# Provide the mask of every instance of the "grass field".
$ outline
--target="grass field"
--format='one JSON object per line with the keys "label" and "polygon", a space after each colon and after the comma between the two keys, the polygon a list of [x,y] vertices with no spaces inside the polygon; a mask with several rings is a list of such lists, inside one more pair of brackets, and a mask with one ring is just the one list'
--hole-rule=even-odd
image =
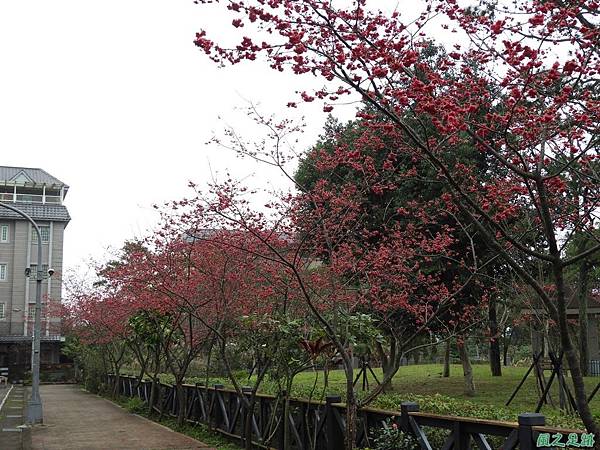
{"label": "grass field", "polygon": [[[442,394],[453,398],[467,400],[475,403],[488,405],[503,406],[526,372],[527,368],[521,367],[503,367],[502,377],[491,377],[488,365],[473,365],[476,393],[476,397],[466,397],[463,392],[464,384],[461,365],[451,365],[451,375],[448,379],[441,376],[442,370],[442,365],[418,365],[401,367],[393,382],[393,393],[398,394],[419,394],[423,395]],[[539,398],[532,372],[523,386],[511,404],[517,409],[523,411],[534,408]],[[337,392],[344,390],[345,380],[342,371],[334,371],[330,373],[329,386]],[[296,377],[296,384],[305,387],[312,384],[315,376],[309,372],[304,372]],[[591,391],[600,380],[600,377],[587,377],[586,386]],[[600,392],[592,404],[600,415]],[[559,399],[556,379],[553,384],[553,398]],[[381,379],[381,369],[373,369],[377,376]],[[551,374],[547,370],[546,379]],[[374,382],[373,378],[369,377],[370,383]]]}
{"label": "grass field", "polygon": [[[510,405],[506,408],[505,403],[526,372],[527,367],[503,367],[502,377],[492,377],[488,365],[473,365],[476,393],[476,397],[466,397],[463,392],[464,384],[461,365],[452,365],[450,378],[442,378],[442,365],[418,365],[402,367],[394,378],[392,391],[383,394],[375,400],[372,406],[387,409],[398,409],[402,401],[419,401],[422,410],[444,414],[469,416],[516,421],[519,412],[533,412],[539,398],[534,375],[532,372]],[[579,419],[565,414],[556,407],[544,405],[542,411],[547,417],[548,424],[569,427],[581,427]],[[292,396],[305,397],[309,394],[315,379],[315,373],[305,372],[297,376],[292,391]],[[345,389],[345,379],[342,371],[332,371],[329,376],[328,393],[338,393],[342,395]],[[600,381],[600,377],[587,377],[585,381],[588,394]],[[591,404],[593,414],[600,418],[600,391]],[[558,405],[558,384],[555,379],[551,393],[552,400]],[[274,387],[267,381],[264,387],[264,391],[272,391]],[[381,369],[373,369],[377,376],[381,379]],[[322,389],[322,384],[318,382],[317,392]],[[320,391],[312,396],[319,397]],[[544,373],[548,379],[550,372]],[[571,381],[567,376],[567,381],[570,385]],[[318,377],[322,381],[322,373]],[[370,382],[375,382],[370,376]]]}

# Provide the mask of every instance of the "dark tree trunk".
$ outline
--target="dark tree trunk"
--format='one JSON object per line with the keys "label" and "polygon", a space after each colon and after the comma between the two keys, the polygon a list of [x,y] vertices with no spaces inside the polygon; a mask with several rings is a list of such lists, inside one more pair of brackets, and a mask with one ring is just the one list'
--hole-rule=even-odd
{"label": "dark tree trunk", "polygon": [[346,435],[345,450],[353,450],[355,447],[356,427],[357,417],[357,402],[354,393],[354,389],[352,375],[346,380],[346,392],[347,396],[346,407]]}
{"label": "dark tree trunk", "polygon": [[144,376],[146,373],[146,368],[147,364],[146,362],[142,363],[144,364],[140,363],[141,367],[138,376],[136,377],[136,381],[135,388],[136,390],[140,387],[143,381]]}
{"label": "dark tree trunk", "polygon": [[154,349],[153,362],[152,373],[151,380],[152,378],[152,383],[149,402],[148,407],[148,413],[153,415],[154,410],[160,390],[159,382],[160,364],[160,349],[156,348]]}
{"label": "dark tree trunk", "polygon": [[450,377],[450,355],[451,343],[451,339],[447,339],[445,346],[444,361],[443,373],[443,377]]}
{"label": "dark tree trunk", "polygon": [[501,370],[500,347],[497,319],[497,307],[495,298],[491,298],[488,307],[488,313],[490,337],[489,350],[490,367],[492,376],[501,376],[502,374]]}
{"label": "dark tree trunk", "polygon": [[[376,347],[382,366],[383,378],[385,379],[390,374],[396,371],[396,362],[397,342],[393,336],[390,340],[390,352],[388,356],[383,347],[380,343],[377,343]],[[385,383],[383,387],[384,391],[388,391],[392,389],[392,382],[391,378],[389,382]]]}
{"label": "dark tree trunk", "polygon": [[536,185],[539,192],[540,212],[549,246],[549,253],[552,258],[551,266],[555,290],[556,308],[554,320],[558,322],[562,347],[569,365],[579,415],[588,432],[595,434],[597,440],[600,436],[600,431],[591,412],[586,393],[583,376],[578,355],[570,335],[567,317],[566,295],[563,263],[553,227],[553,219],[550,213],[547,191],[542,178],[536,178]]}
{"label": "dark tree trunk", "polygon": [[177,399],[178,406],[177,413],[177,421],[178,425],[183,425],[185,421],[186,417],[187,405],[185,391],[182,380],[176,380],[176,386],[175,384]]}
{"label": "dark tree trunk", "polygon": [[[589,360],[588,329],[588,295],[589,267],[588,261],[584,258],[579,265],[578,295],[579,313],[579,341],[580,363],[581,371],[584,376],[588,375]],[[582,252],[585,248],[585,244],[581,250]]]}
{"label": "dark tree trunk", "polygon": [[514,332],[512,328],[509,336],[506,335],[506,331],[504,331],[503,344],[503,364],[505,367],[508,366],[508,352],[512,339],[513,332]]}
{"label": "dark tree trunk", "polygon": [[583,377],[578,359],[577,353],[568,334],[568,329],[565,333],[561,331],[561,336],[563,344],[563,348],[570,368],[575,394],[577,406],[579,410],[579,414],[588,432],[596,434],[597,437],[600,431],[591,412],[587,399],[587,395],[585,389]]}
{"label": "dark tree trunk", "polygon": [[464,391],[465,395],[470,397],[475,396],[475,388],[473,378],[473,373],[471,364],[469,359],[465,341],[460,337],[457,341],[457,346],[463,368],[464,382]]}
{"label": "dark tree trunk", "polygon": [[120,378],[120,372],[117,368],[115,371],[114,382],[114,384],[112,388],[112,398],[117,398],[119,394]]}
{"label": "dark tree trunk", "polygon": [[342,346],[341,351],[346,381],[346,412],[345,435],[344,450],[354,450],[357,430],[357,401],[354,388],[354,372],[352,364],[352,357],[350,353],[345,351]]}
{"label": "dark tree trunk", "polygon": [[153,414],[153,410],[154,406],[156,403],[158,387],[158,381],[154,378],[153,377],[152,381],[149,400],[148,405],[148,413],[149,415]]}
{"label": "dark tree trunk", "polygon": [[[289,390],[286,389],[284,398],[283,409],[283,422],[284,450],[289,450],[291,442],[290,435],[290,425],[289,421],[290,407]],[[247,450],[251,450],[249,447]]]}
{"label": "dark tree trunk", "polygon": [[578,354],[571,338],[567,319],[566,304],[566,295],[563,268],[561,264],[560,254],[557,249],[556,243],[552,242],[551,253],[555,258],[552,264],[553,273],[556,289],[556,298],[557,320],[559,327],[561,344],[570,369],[577,407],[579,415],[588,432],[595,434],[597,439],[600,435],[600,430],[591,412],[585,389],[584,381]]}
{"label": "dark tree trunk", "polygon": [[558,320],[561,342],[564,353],[569,364],[578,412],[588,432],[593,433],[597,436],[600,436],[600,431],[591,412],[586,393],[583,376],[579,359],[577,352],[570,335],[567,319],[566,308],[566,296],[562,268],[556,262],[553,266],[557,289],[557,298]]}
{"label": "dark tree trunk", "polygon": [[120,394],[119,390],[120,388],[120,367],[121,369],[120,359],[116,360],[113,360],[113,369],[115,376],[115,383],[113,387],[112,393],[112,397],[114,398],[118,398]]}
{"label": "dark tree trunk", "polygon": [[252,438],[252,421],[253,413],[256,401],[255,395],[252,395],[252,398],[249,400],[243,424],[243,437],[244,449],[249,450],[253,449]]}

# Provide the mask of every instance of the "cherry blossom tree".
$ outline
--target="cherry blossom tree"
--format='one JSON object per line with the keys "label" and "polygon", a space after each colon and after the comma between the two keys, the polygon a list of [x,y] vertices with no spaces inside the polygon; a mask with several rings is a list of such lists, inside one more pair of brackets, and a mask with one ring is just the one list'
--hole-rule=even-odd
{"label": "cherry blossom tree", "polygon": [[[273,0],[269,1],[223,1],[233,17],[231,24],[240,31],[240,40],[233,46],[215,42],[203,30],[197,34],[195,44],[217,62],[235,64],[263,59],[275,70],[314,75],[325,81],[325,87],[312,93],[299,89],[300,102],[322,101],[328,112],[344,94],[358,94],[389,122],[400,138],[397,148],[429,163],[437,176],[450,190],[439,199],[465,216],[490,248],[532,288],[560,330],[561,343],[571,370],[578,411],[588,431],[599,434],[588,404],[577,351],[568,330],[566,310],[565,269],[600,250],[596,233],[600,181],[592,163],[598,158],[598,118],[600,110],[596,77],[600,69],[598,7],[595,0],[549,1],[482,2],[480,7],[468,7],[457,1],[428,1],[416,21],[405,20],[399,11],[384,12],[365,0],[342,2]],[[489,170],[462,162],[457,151],[462,145],[474,146],[503,174],[489,184],[476,177],[476,170]],[[449,44],[444,56],[431,65],[418,57],[445,28],[464,38]],[[564,248],[576,233],[586,233],[594,243],[576,255],[566,256]],[[529,271],[532,260],[544,266],[552,278],[550,284],[541,285]],[[587,195],[579,195],[583,185]]]}
{"label": "cherry blossom tree", "polygon": [[[330,121],[326,125],[326,133],[312,150],[303,156],[294,179],[302,192],[297,201],[305,203],[304,210],[313,211],[312,199],[320,197],[327,208],[334,201],[345,202],[347,211],[352,203],[357,211],[353,232],[344,234],[344,244],[357,250],[349,259],[362,260],[352,271],[368,288],[364,293],[366,308],[378,315],[390,342],[387,352],[379,342],[377,348],[385,375],[396,372],[406,344],[404,340],[416,331],[420,322],[430,322],[427,331],[443,327],[447,333],[459,319],[466,326],[474,316],[474,310],[486,306],[487,295],[482,292],[478,260],[484,261],[484,271],[489,274],[498,266],[499,259],[484,253],[485,248],[457,211],[448,210],[439,198],[446,191],[442,183],[422,174],[427,172],[426,162],[414,160],[411,155],[397,152],[398,136],[382,116],[378,124],[358,120],[342,125]],[[464,148],[464,159],[480,159],[479,151]],[[387,169],[393,160],[395,168],[394,173]],[[452,291],[462,298],[452,301]],[[426,302],[428,310],[419,310]],[[439,317],[429,320],[434,312]],[[397,301],[402,296],[405,302]],[[322,195],[325,190],[329,197]]]}
{"label": "cherry blossom tree", "polygon": [[111,373],[115,376],[111,395],[116,396],[118,392],[119,380],[122,366],[126,363],[129,358],[127,340],[129,336],[129,330],[127,324],[129,316],[129,311],[125,312],[120,298],[112,296],[105,292],[80,292],[76,298],[71,297],[69,305],[65,307],[63,319],[71,334],[77,337],[83,344],[98,350],[105,370],[105,374]]}
{"label": "cherry blossom tree", "polygon": [[[456,328],[460,317],[466,318],[465,310],[450,317],[448,306],[457,305],[457,296],[467,283],[443,284],[436,275],[420,272],[415,264],[419,259],[436,256],[445,252],[452,241],[443,230],[432,237],[417,226],[388,229],[389,237],[379,239],[375,245],[364,245],[370,235],[359,219],[364,213],[363,206],[349,190],[337,193],[325,188],[308,193],[311,208],[306,208],[307,200],[303,195],[285,195],[268,203],[268,212],[256,210],[245,187],[236,181],[213,184],[207,193],[199,191],[195,197],[176,203],[182,233],[219,244],[221,254],[230,249],[250,257],[263,274],[269,272],[269,277],[260,283],[255,277],[251,282],[254,290],[263,287],[270,296],[274,289],[287,295],[277,297],[266,312],[271,314],[287,309],[305,311],[335,349],[342,363],[346,379],[347,431],[350,436],[355,432],[357,408],[370,402],[381,392],[382,386],[377,387],[361,403],[357,399],[354,386],[352,339],[348,334],[349,323],[355,321],[356,314],[367,308],[371,311],[401,311],[413,325],[394,348],[400,349],[392,364],[393,368],[386,372],[384,384],[388,383],[397,371],[402,356],[411,349],[411,343],[431,327],[444,313],[451,328]],[[253,157],[264,157],[258,150]],[[239,273],[253,273],[247,269]],[[350,437],[348,446],[355,441]],[[242,304],[244,296],[237,303]]]}

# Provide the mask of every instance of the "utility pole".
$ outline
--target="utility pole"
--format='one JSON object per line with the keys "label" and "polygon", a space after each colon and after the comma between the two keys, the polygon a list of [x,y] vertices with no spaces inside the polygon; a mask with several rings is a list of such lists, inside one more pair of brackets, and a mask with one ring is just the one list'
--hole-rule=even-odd
{"label": "utility pole", "polygon": [[44,275],[42,271],[42,238],[40,229],[36,222],[27,214],[14,207],[4,203],[0,202],[0,207],[4,207],[15,212],[29,221],[35,229],[37,236],[37,246],[38,244],[37,254],[36,295],[33,338],[32,343],[32,360],[31,364],[32,376],[32,382],[31,395],[28,403],[27,420],[29,424],[42,423],[43,419],[43,414],[42,403],[39,391],[40,373],[40,352],[41,330],[41,300],[42,282]]}

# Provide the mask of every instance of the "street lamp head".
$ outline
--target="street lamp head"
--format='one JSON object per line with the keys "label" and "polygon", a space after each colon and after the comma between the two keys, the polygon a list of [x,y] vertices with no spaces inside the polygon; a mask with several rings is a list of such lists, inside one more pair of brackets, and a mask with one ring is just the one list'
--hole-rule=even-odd
{"label": "street lamp head", "polygon": [[50,268],[48,270],[48,276],[50,277],[55,273],[54,269]]}
{"label": "street lamp head", "polygon": [[25,270],[25,277],[29,277],[31,273],[31,269],[30,267],[26,267]]}

